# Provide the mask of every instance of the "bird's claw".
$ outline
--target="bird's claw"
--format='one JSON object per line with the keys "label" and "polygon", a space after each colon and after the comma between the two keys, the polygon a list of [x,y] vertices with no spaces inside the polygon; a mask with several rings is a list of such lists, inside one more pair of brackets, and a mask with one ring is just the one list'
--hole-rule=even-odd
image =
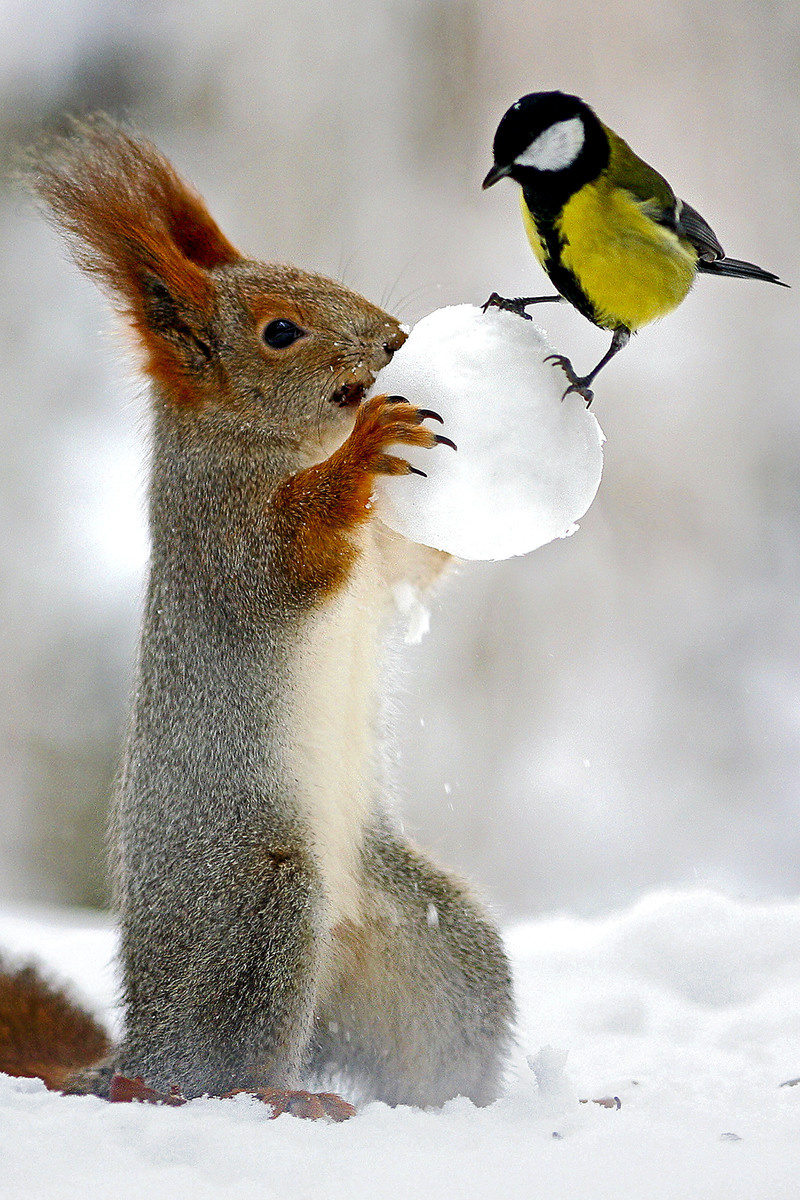
{"label": "bird's claw", "polygon": [[589,386],[589,377],[577,377],[570,361],[566,356],[558,354],[550,354],[543,360],[547,362],[551,362],[562,369],[568,380],[568,385],[562,396],[562,403],[568,394],[573,392],[581,396],[589,408],[595,395]]}
{"label": "bird's claw", "polygon": [[502,297],[497,292],[493,292],[487,300],[481,307],[484,313],[491,307],[496,307],[502,310],[512,312],[524,319],[532,320],[531,316],[525,311],[525,303],[523,299],[515,299]]}

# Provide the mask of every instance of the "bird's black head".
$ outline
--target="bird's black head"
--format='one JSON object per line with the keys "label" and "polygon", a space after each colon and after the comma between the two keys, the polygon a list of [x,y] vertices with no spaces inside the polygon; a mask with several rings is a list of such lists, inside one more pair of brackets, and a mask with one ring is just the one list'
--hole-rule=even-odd
{"label": "bird's black head", "polygon": [[577,97],[557,91],[527,94],[516,102],[501,119],[494,138],[494,165],[482,183],[485,189],[507,175],[523,186],[526,196],[540,207],[556,210],[580,187],[597,177],[608,164],[610,151],[607,133],[590,107]]}

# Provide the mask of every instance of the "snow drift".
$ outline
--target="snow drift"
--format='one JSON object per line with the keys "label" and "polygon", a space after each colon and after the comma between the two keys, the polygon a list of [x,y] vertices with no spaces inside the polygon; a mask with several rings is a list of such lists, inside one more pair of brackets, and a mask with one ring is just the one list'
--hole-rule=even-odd
{"label": "snow drift", "polygon": [[[4,1200],[162,1197],[284,1199],[287,1195],[329,1200],[368,1196],[373,1200],[482,1200],[512,1196],[560,1200],[797,1200],[800,1171],[800,1086],[780,1086],[800,1074],[800,903],[745,904],[708,892],[650,894],[628,911],[597,920],[557,917],[510,929],[506,939],[514,963],[520,1009],[518,1041],[504,1097],[486,1110],[458,1098],[436,1112],[368,1104],[349,1122],[332,1126],[283,1116],[270,1122],[265,1107],[249,1099],[192,1101],[180,1109],[108,1104],[94,1098],[53,1096],[37,1082],[0,1077],[0,1194]],[[0,912],[0,945],[16,956],[35,954],[60,976],[72,977],[95,1009],[112,1015],[114,936],[108,924],[66,915]],[[620,1110],[580,1102],[608,1096],[620,1097]]]}

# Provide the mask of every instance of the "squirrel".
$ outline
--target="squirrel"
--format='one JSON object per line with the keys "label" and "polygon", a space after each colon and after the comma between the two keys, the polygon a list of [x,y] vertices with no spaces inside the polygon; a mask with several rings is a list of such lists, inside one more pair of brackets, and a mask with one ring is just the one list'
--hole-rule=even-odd
{"label": "squirrel", "polygon": [[[305,1082],[333,1081],[356,1097],[433,1107],[460,1093],[482,1106],[498,1097],[515,1013],[510,970],[498,929],[461,879],[430,861],[402,833],[393,812],[380,693],[381,649],[394,613],[393,589],[405,580],[424,590],[443,572],[449,558],[388,531],[373,511],[374,478],[414,471],[396,450],[407,444],[435,449],[448,439],[424,424],[438,415],[368,389],[406,337],[397,320],[339,282],[286,265],[264,264],[242,256],[220,230],[201,199],[149,140],[101,114],[78,121],[31,152],[26,170],[30,185],[82,268],[99,282],[129,325],[150,384],[152,417],[149,495],[150,560],[129,730],[110,820],[111,857],[120,934],[123,1033],[110,1055],[89,1038],[83,1067],[71,1080],[44,1068],[45,1047],[37,1044],[26,1060],[57,1086],[109,1096],[114,1076],[139,1080],[149,1095],[222,1096],[240,1089],[290,1097]],[[2,1044],[13,1024],[0,1008],[0,1070],[12,1070],[27,1058]]]}

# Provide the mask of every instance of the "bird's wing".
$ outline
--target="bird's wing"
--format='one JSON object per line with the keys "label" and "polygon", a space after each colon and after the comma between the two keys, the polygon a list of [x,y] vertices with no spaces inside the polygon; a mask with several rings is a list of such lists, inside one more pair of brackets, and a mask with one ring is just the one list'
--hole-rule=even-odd
{"label": "bird's wing", "polygon": [[609,175],[614,183],[630,192],[642,204],[653,219],[689,242],[696,250],[700,260],[710,262],[724,257],[724,251],[712,229],[704,219],[694,208],[677,198],[668,181],[634,153],[625,141],[605,126],[609,141],[611,155],[608,168]]}
{"label": "bird's wing", "polygon": [[665,219],[671,211],[674,215],[678,201],[667,180],[634,153],[625,141],[607,127],[603,126],[609,140],[610,156],[607,170],[610,180],[616,185],[626,189],[641,203],[646,204],[653,210],[652,214],[657,220],[656,213],[663,212]]}
{"label": "bird's wing", "polygon": [[725,257],[725,253],[719,241],[714,232],[702,216],[693,208],[685,202],[679,201],[677,232],[692,244],[696,250],[701,261],[712,262]]}

